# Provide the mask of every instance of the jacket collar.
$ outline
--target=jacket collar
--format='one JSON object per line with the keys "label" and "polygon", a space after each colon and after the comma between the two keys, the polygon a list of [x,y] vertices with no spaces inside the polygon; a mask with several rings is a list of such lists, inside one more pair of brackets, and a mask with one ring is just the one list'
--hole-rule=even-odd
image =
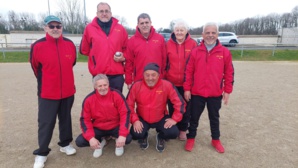
{"label": "jacket collar", "polygon": [[[150,28],[150,33],[147,39],[145,40],[152,38],[152,36],[153,36],[155,32],[155,29],[152,25]],[[141,33],[138,27],[136,27],[136,30],[135,35],[138,37],[145,39],[145,38]]]}
{"label": "jacket collar", "polygon": [[105,95],[100,95],[98,91],[98,90],[95,89],[96,96],[99,100],[100,99],[107,97],[110,93],[111,91],[109,87],[108,89],[108,93]]}
{"label": "jacket collar", "polygon": [[55,42],[57,39],[58,41],[62,40],[63,36],[62,38],[62,33],[59,38],[55,39],[57,38],[54,38],[47,33],[46,34],[46,39],[49,41]]}

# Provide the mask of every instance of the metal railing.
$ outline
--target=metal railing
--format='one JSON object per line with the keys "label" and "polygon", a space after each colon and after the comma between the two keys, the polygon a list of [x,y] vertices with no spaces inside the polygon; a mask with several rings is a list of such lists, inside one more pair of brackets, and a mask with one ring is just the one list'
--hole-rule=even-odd
{"label": "metal railing", "polygon": [[[226,46],[231,50],[241,50],[241,58],[243,55],[243,51],[248,50],[272,50],[272,56],[274,56],[276,50],[286,50],[284,49],[293,50],[298,50],[298,44],[292,44],[274,43],[255,43],[251,44],[235,44],[237,45],[232,47]],[[8,52],[26,51],[30,51],[30,48],[31,44],[27,43],[0,43],[2,53],[4,60],[5,58],[5,53]],[[79,44],[74,44],[76,45],[77,57],[79,54]]]}

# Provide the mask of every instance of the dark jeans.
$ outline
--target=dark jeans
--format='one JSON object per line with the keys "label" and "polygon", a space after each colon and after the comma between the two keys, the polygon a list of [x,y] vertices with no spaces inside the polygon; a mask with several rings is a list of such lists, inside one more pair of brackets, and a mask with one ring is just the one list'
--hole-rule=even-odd
{"label": "dark jeans", "polygon": [[219,111],[221,107],[222,100],[222,96],[216,97],[210,97],[206,98],[199,96],[195,95],[191,95],[191,112],[190,125],[188,129],[189,133],[187,134],[187,138],[195,138],[197,133],[197,129],[199,125],[199,120],[201,115],[204,110],[204,109],[207,104],[208,115],[210,123],[211,135],[212,139],[217,140],[218,140],[220,136],[219,123]]}
{"label": "dark jeans", "polygon": [[38,98],[38,137],[39,149],[36,150],[32,153],[35,155],[47,156],[51,150],[52,149],[48,148],[49,144],[51,140],[56,121],[57,116],[58,116],[59,122],[59,137],[60,141],[58,143],[59,146],[63,147],[68,146],[71,141],[73,140],[72,133],[71,110],[74,100],[74,96],[58,100],[54,100],[46,99],[39,97]]}
{"label": "dark jeans", "polygon": [[[101,130],[96,128],[92,128],[94,129],[95,137],[95,138],[101,142],[102,138],[107,136],[111,136],[117,138],[118,138],[119,134],[118,135],[119,131],[119,127],[114,128],[116,129],[108,130]],[[83,147],[90,146],[89,141],[86,140],[82,135],[81,133],[77,138],[75,142],[78,147]],[[124,143],[129,144],[132,140],[132,138],[130,134],[129,133],[127,137],[126,138],[126,142]]]}
{"label": "dark jeans", "polygon": [[123,89],[124,82],[124,78],[123,75],[107,75],[108,79],[109,79],[109,83],[110,87],[118,90],[122,93]]}
{"label": "dark jeans", "polygon": [[158,133],[159,133],[159,137],[163,139],[176,139],[179,133],[179,131],[176,125],[175,125],[170,128],[164,128],[165,120],[166,119],[171,117],[168,116],[166,116],[159,121],[160,122],[153,123],[151,124],[145,121],[141,118],[140,119],[144,127],[141,133],[138,133],[134,131],[133,126],[131,127],[130,132],[132,136],[132,139],[136,140],[141,139],[143,139],[147,137],[148,136],[148,132],[150,128],[155,128]]}
{"label": "dark jeans", "polygon": [[[187,130],[189,126],[190,114],[190,107],[191,107],[187,101],[184,102],[186,102],[186,110],[181,121],[177,123],[177,126],[180,131],[185,131]],[[174,109],[173,105],[169,99],[168,101],[168,105],[169,115],[172,116],[174,111]],[[182,86],[181,87],[177,87],[176,85],[176,87],[179,93],[183,98],[185,101],[184,97],[184,90]]]}

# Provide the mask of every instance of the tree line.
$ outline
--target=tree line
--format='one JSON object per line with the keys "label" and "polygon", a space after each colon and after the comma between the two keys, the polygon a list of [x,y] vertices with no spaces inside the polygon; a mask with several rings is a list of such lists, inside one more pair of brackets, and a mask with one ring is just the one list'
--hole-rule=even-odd
{"label": "tree line", "polygon": [[[291,27],[298,27],[298,5],[292,9],[291,12],[282,14],[272,13],[266,16],[257,16],[243,19],[232,22],[219,25],[219,31],[229,31],[234,32],[238,35],[276,35],[280,28]],[[82,34],[84,30],[86,23],[91,22],[91,19],[84,18],[84,12],[82,7],[78,0],[60,0],[59,3],[59,11],[54,14],[60,17],[63,23],[63,27],[64,33],[75,34]],[[34,14],[30,13],[17,13],[12,10],[7,13],[7,18],[0,14],[0,34],[7,34],[11,31],[42,31],[44,26],[43,19],[49,14],[45,13],[39,14],[37,20]],[[120,16],[113,16],[126,28],[127,32],[131,35],[135,33],[135,29],[129,28],[127,22],[125,18]],[[173,29],[173,21],[171,21],[168,28],[161,28],[156,31],[162,32],[166,32],[170,33]],[[190,34],[201,34],[202,32],[203,26],[199,27],[190,29]]]}

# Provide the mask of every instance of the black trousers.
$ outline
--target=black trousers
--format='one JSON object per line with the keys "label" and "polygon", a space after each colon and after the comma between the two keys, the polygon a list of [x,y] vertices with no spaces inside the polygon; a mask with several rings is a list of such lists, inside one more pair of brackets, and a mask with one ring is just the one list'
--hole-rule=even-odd
{"label": "black trousers", "polygon": [[32,153],[35,155],[47,156],[51,150],[48,146],[49,146],[51,139],[52,139],[53,131],[55,127],[57,117],[58,115],[59,123],[59,137],[60,141],[58,143],[59,146],[63,147],[68,146],[73,139],[72,134],[71,108],[72,108],[74,100],[74,96],[58,100],[54,100],[46,99],[39,97],[38,98],[38,137],[39,149],[37,149]]}
{"label": "black trousers", "polygon": [[[108,130],[101,130],[97,128],[92,128],[94,129],[95,137],[95,138],[101,142],[103,137],[110,136],[117,138],[118,138],[119,134],[119,127],[114,128],[116,129]],[[82,135],[81,133],[76,139],[76,141],[75,141],[77,146],[79,147],[83,147],[90,146],[89,141],[86,140]],[[129,144],[132,140],[132,138],[130,134],[128,134],[126,138],[126,140],[125,144]]]}
{"label": "black trousers", "polygon": [[[190,114],[190,106],[189,104],[191,103],[187,103],[187,101],[185,101],[186,103],[186,110],[181,121],[177,123],[177,126],[180,131],[185,131],[187,130],[189,126]],[[168,105],[169,115],[172,116],[174,111],[173,105],[169,99],[168,101]],[[177,89],[180,94],[183,98],[185,100],[184,97],[184,90],[182,86],[180,88],[180,86],[178,87],[176,86]]]}
{"label": "black trousers", "polygon": [[163,139],[176,139],[179,133],[179,131],[176,125],[175,125],[170,128],[164,128],[165,120],[170,117],[167,115],[158,122],[150,124],[151,123],[148,123],[141,118],[140,119],[144,127],[142,132],[140,133],[135,132],[132,125],[130,132],[134,140],[143,139],[147,137],[148,136],[148,132],[150,128],[155,128],[158,133],[159,133],[159,137]]}
{"label": "black trousers", "polygon": [[189,129],[188,127],[189,132],[187,135],[188,138],[195,138],[197,133],[197,129],[199,125],[199,120],[201,115],[204,110],[204,109],[207,104],[208,115],[210,123],[211,135],[212,139],[217,140],[218,140],[220,136],[219,124],[219,111],[221,107],[222,100],[222,96],[216,97],[210,97],[206,98],[199,96],[195,95],[191,95],[191,113],[190,124]]}
{"label": "black trousers", "polygon": [[109,83],[110,87],[118,90],[122,93],[123,89],[124,82],[124,78],[123,75],[107,75],[108,79],[109,79]]}

